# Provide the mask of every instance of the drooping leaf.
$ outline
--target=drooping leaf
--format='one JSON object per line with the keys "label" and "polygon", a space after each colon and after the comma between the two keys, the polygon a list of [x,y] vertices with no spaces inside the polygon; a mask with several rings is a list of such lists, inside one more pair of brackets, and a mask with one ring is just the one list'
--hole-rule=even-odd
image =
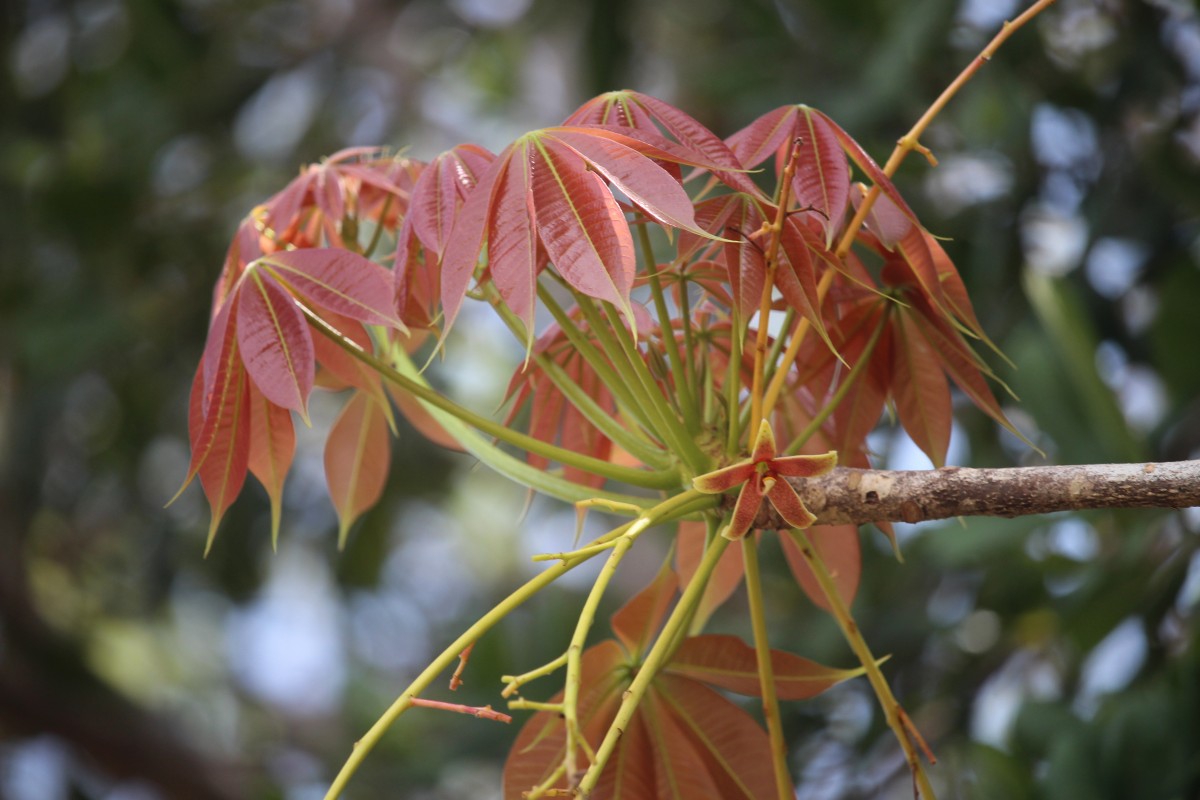
{"label": "drooping leaf", "polygon": [[284,483],[293,459],[296,445],[296,436],[292,417],[288,410],[270,401],[252,384],[249,389],[249,437],[248,468],[266,490],[270,501],[272,541],[273,548],[277,545],[282,509],[281,503]]}
{"label": "drooping leaf", "polygon": [[846,160],[836,136],[823,116],[813,113],[812,109],[805,107],[797,118],[801,151],[793,179],[794,196],[797,206],[813,208],[825,233],[825,247],[830,249],[843,224],[849,197],[850,175]]}
{"label": "drooping leaf", "polygon": [[919,226],[916,216],[912,211],[889,178],[870,155],[845,131],[826,115],[815,109],[810,109],[811,115],[824,121],[846,153],[855,164],[895,205],[904,215]]}
{"label": "drooping leaf", "polygon": [[654,692],[644,699],[638,715],[644,723],[654,756],[655,770],[655,798],[662,800],[721,800],[720,791],[709,772],[703,759],[675,719],[670,707]]}
{"label": "drooping leaf", "polygon": [[[719,634],[706,634],[685,639],[667,667],[668,674],[682,676],[747,696],[761,697],[761,684],[759,679],[755,649],[735,636]],[[780,700],[798,700],[811,698],[840,682],[861,674],[861,670],[851,670],[831,668],[784,651],[771,650],[771,661],[777,695]]]}
{"label": "drooping leaf", "polygon": [[648,650],[676,593],[677,581],[675,573],[663,568],[653,581],[625,604],[610,618],[613,632],[629,654],[638,658]]}
{"label": "drooping leaf", "polygon": [[[693,630],[703,625],[720,606],[731,596],[741,583],[745,571],[741,547],[727,547],[710,576],[693,617]],[[703,556],[706,534],[705,525],[699,522],[681,521],[675,547],[678,582],[680,586],[687,586],[698,568]]]}
{"label": "drooping leaf", "polygon": [[377,502],[383,491],[390,464],[390,441],[386,417],[378,403],[362,392],[354,392],[331,428],[326,444],[324,456],[325,471],[329,492],[339,519],[339,549],[344,546],[350,527],[363,513]]}
{"label": "drooping leaf", "polygon": [[408,330],[397,316],[394,306],[391,276],[387,269],[356,253],[338,248],[313,248],[278,252],[264,257],[262,261],[274,276],[311,304],[366,324],[383,325],[402,331]]}
{"label": "drooping leaf", "polygon": [[469,192],[455,219],[451,234],[440,263],[441,297],[444,319],[443,334],[451,328],[474,277],[489,228],[493,204],[500,176],[510,167],[513,148],[509,147],[494,160]]}
{"label": "drooping leaf", "polygon": [[[853,525],[811,526],[805,533],[830,572],[843,602],[849,607],[856,595],[861,573],[861,553],[857,527]],[[780,540],[789,566],[798,583],[808,597],[820,608],[830,610],[829,603],[801,551],[794,532],[781,532]]]}
{"label": "drooping leaf", "polygon": [[952,406],[949,385],[938,358],[925,338],[916,329],[919,323],[906,313],[896,313],[895,318],[892,354],[892,392],[899,420],[912,439],[937,467],[944,466],[951,434]]}
{"label": "drooping leaf", "polygon": [[275,405],[298,412],[307,420],[307,400],[313,386],[315,367],[314,345],[309,328],[293,297],[274,279],[258,270],[252,270],[240,284],[236,331],[243,362],[252,381],[265,398]]}
{"label": "drooping leaf", "polygon": [[716,785],[720,800],[769,800],[778,797],[774,782],[767,732],[744,711],[708,687],[682,676],[663,674],[656,679],[655,686],[659,696],[706,765],[708,774]]}
{"label": "drooping leaf", "polygon": [[538,235],[539,220],[534,201],[533,175],[536,168],[536,155],[531,152],[528,144],[519,142],[514,147],[509,159],[510,166],[497,179],[493,216],[488,228],[488,272],[506,306],[524,323],[527,343],[531,345],[534,333],[533,321],[537,277],[544,260],[539,258]]}
{"label": "drooping leaf", "polygon": [[192,461],[185,487],[193,476],[198,476],[211,509],[211,519],[205,547],[205,554],[210,550],[222,517],[241,491],[248,467],[249,441],[249,382],[238,358],[235,339],[227,352],[228,357],[222,360],[205,403],[203,398],[202,370],[198,370],[193,385],[189,417],[192,445]]}

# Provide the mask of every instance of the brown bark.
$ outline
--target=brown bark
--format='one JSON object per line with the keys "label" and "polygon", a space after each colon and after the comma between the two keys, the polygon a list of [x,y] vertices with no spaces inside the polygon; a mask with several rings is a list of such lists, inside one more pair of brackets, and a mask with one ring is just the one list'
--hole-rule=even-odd
{"label": "brown bark", "polygon": [[[1113,508],[1181,508],[1200,505],[1200,459],[1181,462],[981,469],[953,467],[921,471],[894,471],[839,468],[820,478],[791,480],[808,508],[817,516],[817,524],[865,523],[879,521],[915,522],[962,516],[989,516],[1012,517],[1066,510]],[[764,505],[755,526],[770,529],[782,523],[768,503]]]}

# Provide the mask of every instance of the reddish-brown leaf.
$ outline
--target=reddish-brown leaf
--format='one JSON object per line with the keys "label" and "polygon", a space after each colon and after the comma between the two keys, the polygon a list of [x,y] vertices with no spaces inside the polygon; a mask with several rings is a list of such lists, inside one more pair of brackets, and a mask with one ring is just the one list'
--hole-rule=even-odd
{"label": "reddish-brown leaf", "polygon": [[386,416],[378,403],[362,392],[354,392],[330,430],[325,449],[324,462],[328,488],[339,519],[339,547],[343,547],[350,528],[358,517],[377,502],[383,491],[390,464],[390,442]]}
{"label": "reddish-brown leaf", "polygon": [[402,331],[408,330],[397,316],[394,305],[391,275],[387,269],[356,253],[338,248],[314,248],[278,252],[264,257],[262,261],[274,276],[311,304],[364,323],[389,326]]}
{"label": "reddish-brown leaf", "polygon": [[723,800],[720,790],[709,773],[705,761],[674,717],[672,710],[656,692],[651,692],[643,701],[638,714],[644,723],[654,756],[656,790],[654,796],[657,800]]}
{"label": "reddish-brown leaf", "polygon": [[804,106],[797,119],[801,149],[793,180],[795,202],[802,207],[811,207],[816,213],[825,234],[825,247],[830,248],[844,221],[849,195],[850,175],[846,160],[836,136],[823,116],[813,113],[812,109]]}
{"label": "reddish-brown leaf", "polygon": [[859,168],[896,206],[899,210],[913,222],[919,224],[916,217],[888,177],[869,154],[847,133],[826,115],[815,109],[809,109],[811,114],[825,122],[848,156]]}
{"label": "reddish-brown leaf", "polygon": [[[744,567],[741,547],[727,547],[709,578],[702,597],[695,612],[693,625],[702,626],[711,616],[733,593],[741,583],[744,572]],[[676,569],[679,586],[687,586],[698,568],[703,556],[706,534],[704,523],[681,521],[676,541]]]}
{"label": "reddish-brown leaf", "polygon": [[274,279],[258,270],[251,270],[240,283],[236,329],[242,360],[251,379],[266,399],[278,406],[297,411],[307,419],[307,400],[313,386],[315,367],[314,343],[306,321],[291,295]]}
{"label": "reddish-brown leaf", "polygon": [[249,440],[248,463],[249,470],[260,482],[268,494],[271,510],[272,546],[276,546],[280,527],[283,486],[294,456],[296,444],[296,437],[293,420],[288,410],[273,403],[252,385],[249,392]]}
{"label": "reddish-brown leaf", "polygon": [[952,407],[949,385],[937,355],[917,329],[920,322],[907,313],[899,312],[895,316],[892,352],[893,357],[891,389],[900,422],[913,440],[938,468],[944,465],[951,433]]}
{"label": "reddish-brown leaf", "polygon": [[611,766],[603,771],[595,791],[595,796],[604,800],[645,800],[657,797],[655,752],[642,715],[636,713],[622,735],[616,750],[610,759]]}
{"label": "reddish-brown leaf", "polygon": [[[577,715],[589,743],[595,748],[615,715],[621,693],[628,687],[630,675],[624,650],[613,640],[605,640],[583,652],[581,659],[581,686]],[[520,800],[523,793],[540,784],[562,763],[565,752],[565,732],[561,716],[547,712],[538,712],[527,721],[515,740],[505,763],[503,779],[504,800]],[[566,780],[561,778],[554,786],[566,789]],[[549,702],[561,702],[561,691]]]}
{"label": "reddish-brown leaf", "polygon": [[647,651],[655,636],[676,593],[677,581],[675,574],[668,569],[662,569],[650,584],[628,601],[611,617],[611,625],[614,633],[630,655],[638,658]]}
{"label": "reddish-brown leaf", "polygon": [[[815,526],[804,532],[831,573],[842,601],[848,606],[853,602],[861,577],[861,553],[857,527],[853,525],[837,525],[833,526]],[[781,532],[780,539],[789,567],[801,588],[817,606],[828,611],[830,607],[828,601],[796,542],[794,532]]]}
{"label": "reddish-brown leaf", "polygon": [[658,695],[705,764],[709,775],[716,785],[720,800],[770,800],[777,797],[771,764],[770,746],[766,732],[748,714],[712,689],[682,676],[663,674],[656,679],[655,686]]}
{"label": "reddish-brown leaf", "polygon": [[790,105],[777,108],[759,117],[748,125],[726,139],[727,144],[742,164],[749,168],[756,167],[785,147],[789,147],[796,136],[797,121],[801,107],[796,105]]}
{"label": "reddish-brown leaf", "polygon": [[[686,639],[679,648],[666,669],[666,673],[685,677],[747,696],[762,696],[755,649],[735,636],[719,634],[706,634]],[[860,671],[831,668],[784,651],[771,650],[771,661],[777,695],[779,700],[798,700],[811,698],[842,681],[856,676]]]}

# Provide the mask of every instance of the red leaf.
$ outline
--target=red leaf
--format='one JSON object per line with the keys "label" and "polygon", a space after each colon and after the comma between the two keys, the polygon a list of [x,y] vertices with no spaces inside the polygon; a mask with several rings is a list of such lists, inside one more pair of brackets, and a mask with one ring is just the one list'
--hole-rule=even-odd
{"label": "red leaf", "polygon": [[513,147],[511,146],[494,160],[467,196],[455,220],[449,241],[443,253],[440,266],[441,280],[441,298],[444,316],[443,336],[451,328],[467,292],[473,280],[488,229],[493,199],[499,176],[509,168]]}
{"label": "red leaf", "polygon": [[847,133],[826,115],[815,109],[807,109],[811,114],[825,122],[844,150],[851,159],[887,197],[891,199],[898,209],[915,224],[919,225],[915,215],[887,176],[870,155]]}
{"label": "red leaf", "polygon": [[251,378],[267,400],[278,406],[297,411],[307,419],[307,399],[313,387],[315,360],[313,340],[304,316],[297,307],[294,298],[272,278],[253,269],[240,284],[237,320],[237,335],[243,362]]}
{"label": "red leaf", "polygon": [[761,116],[725,140],[742,164],[749,168],[757,167],[794,139],[800,106],[790,105],[777,108]]}
{"label": "red leaf", "polygon": [[532,341],[537,277],[541,267],[536,227],[538,220],[533,201],[531,162],[534,157],[525,141],[515,145],[506,169],[498,176],[488,231],[488,247],[489,273],[505,304],[524,323],[528,341]]}
{"label": "red leaf", "polygon": [[895,400],[899,420],[912,439],[931,460],[936,468],[944,465],[951,432],[952,410],[950,389],[938,357],[925,338],[917,330],[919,323],[906,313],[899,312],[893,328],[892,394]]}
{"label": "red leaf", "polygon": [[611,617],[611,625],[614,633],[630,655],[639,658],[647,651],[664,619],[667,610],[675,596],[677,585],[676,577],[672,571],[663,569],[653,581],[630,600]]}
{"label": "red leaf", "polygon": [[204,394],[202,369],[197,369],[189,405],[189,426],[192,445],[192,459],[184,487],[197,475],[211,508],[211,519],[205,549],[206,554],[210,550],[223,515],[242,489],[248,465],[249,435],[248,381],[240,360],[232,328],[227,328],[228,333],[223,339],[224,346],[212,382],[212,388]]}
{"label": "red leaf", "polygon": [[[858,587],[861,573],[861,553],[857,527],[853,525],[836,525],[832,526],[815,526],[806,530],[806,535],[831,573],[842,601],[849,607],[852,603]],[[829,612],[830,607],[826,598],[794,538],[796,534],[791,531],[779,535],[789,566],[800,587],[817,606]]]}
{"label": "red leaf", "polygon": [[281,502],[284,483],[293,459],[296,445],[296,435],[291,414],[284,408],[271,402],[251,385],[249,395],[249,440],[248,463],[249,471],[260,481],[267,493],[270,501],[272,524],[272,543],[274,548],[277,543],[281,517]]}
{"label": "red leaf", "polygon": [[278,252],[264,257],[263,261],[275,276],[312,304],[367,324],[386,325],[402,331],[408,330],[395,314],[391,276],[387,269],[358,254],[340,248],[314,248]]}
{"label": "red leaf", "polygon": [[[761,697],[761,684],[759,679],[756,650],[736,636],[717,634],[706,634],[685,639],[666,668],[667,673],[696,680],[740,694]],[[845,670],[828,667],[784,651],[771,650],[771,662],[777,696],[781,700],[799,700],[814,697],[834,685],[859,674],[861,670]]]}
{"label": "red leaf", "polygon": [[553,137],[568,146],[651,217],[664,225],[690,230],[695,233],[703,233],[696,225],[693,206],[687,194],[676,180],[660,166],[633,148],[617,141],[568,131],[559,131]]}
{"label": "red leaf", "polygon": [[797,120],[800,133],[801,151],[793,181],[795,200],[799,206],[811,206],[818,214],[821,226],[825,229],[825,247],[830,248],[843,223],[849,195],[850,175],[846,160],[836,136],[823,116],[815,115],[812,109],[805,107]]}
{"label": "red leaf", "polygon": [[445,250],[456,217],[465,199],[496,157],[483,148],[465,143],[439,155],[425,168],[414,187],[408,213],[413,229],[424,247],[439,258]]}
{"label": "red leaf", "polygon": [[533,161],[533,198],[537,213],[537,225],[541,239],[557,270],[569,284],[585,295],[615,304],[632,320],[629,298],[636,266],[632,238],[623,213],[609,190],[595,173],[587,170],[579,155],[548,138],[538,140]]}
{"label": "red leaf", "polygon": [[358,517],[377,502],[383,491],[390,463],[390,442],[386,418],[379,404],[361,392],[355,392],[352,396],[331,428],[325,448],[324,462],[328,488],[339,519],[339,548],[343,547],[350,528]]}

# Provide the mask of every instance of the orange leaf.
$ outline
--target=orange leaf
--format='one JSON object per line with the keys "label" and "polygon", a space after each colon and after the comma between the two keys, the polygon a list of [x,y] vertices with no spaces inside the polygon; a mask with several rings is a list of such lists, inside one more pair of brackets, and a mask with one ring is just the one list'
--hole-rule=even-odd
{"label": "orange leaf", "polygon": [[296,445],[296,436],[293,420],[288,410],[271,402],[251,385],[249,403],[249,442],[248,465],[250,471],[264,487],[270,500],[272,524],[272,546],[276,547],[280,525],[282,492],[285,480],[293,459]]}
{"label": "orange leaf", "polygon": [[339,548],[343,547],[350,528],[358,517],[377,502],[383,491],[390,463],[390,442],[386,418],[378,403],[362,392],[355,392],[352,396],[331,428],[325,448],[324,461],[328,488],[339,519]]}
{"label": "orange leaf", "polygon": [[708,687],[681,676],[662,674],[655,680],[655,689],[664,706],[669,708],[677,725],[690,740],[706,766],[709,775],[717,787],[719,800],[771,800],[777,797],[770,757],[770,746],[767,734],[747,713]]}
{"label": "orange leaf", "polygon": [[[695,613],[693,626],[702,626],[711,616],[733,593],[741,583],[744,571],[741,547],[727,547],[709,579]],[[698,568],[703,556],[706,528],[702,522],[680,521],[676,543],[676,568],[679,585],[686,586]]]}
{"label": "orange leaf", "polygon": [[662,623],[667,609],[674,598],[677,587],[677,579],[673,572],[663,568],[650,584],[633,597],[612,616],[611,625],[614,633],[630,655],[639,658],[645,653]]}
{"label": "orange leaf", "polygon": [[[849,607],[852,603],[859,584],[861,573],[861,554],[857,525],[835,525],[831,526],[814,526],[806,531],[807,536],[831,573],[842,601]],[[826,598],[794,538],[794,532],[783,532],[780,537],[785,556],[795,578],[806,595],[819,607],[828,611],[830,607]]]}
{"label": "orange leaf", "polygon": [[704,760],[673,715],[671,709],[656,692],[650,692],[642,702],[638,715],[644,722],[654,756],[656,789],[654,797],[660,800],[719,800],[722,796],[718,787],[709,773]]}
{"label": "orange leaf", "polygon": [[[665,670],[669,674],[682,676],[748,696],[761,696],[761,686],[757,669],[757,657],[755,649],[736,636],[711,634],[686,638]],[[771,661],[778,698],[782,700],[797,700],[811,698],[840,682],[857,675],[860,671],[831,668],[784,651],[771,650]]]}

